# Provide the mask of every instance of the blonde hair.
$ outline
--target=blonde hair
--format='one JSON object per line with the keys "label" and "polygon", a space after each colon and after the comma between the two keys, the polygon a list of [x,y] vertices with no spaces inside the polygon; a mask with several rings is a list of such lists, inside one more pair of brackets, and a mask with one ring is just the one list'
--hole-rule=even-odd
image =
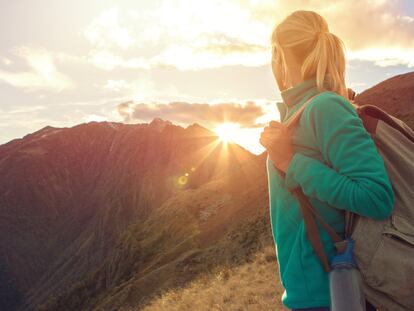
{"label": "blonde hair", "polygon": [[299,10],[292,13],[288,16],[280,23],[274,27],[271,38],[272,48],[272,61],[280,62],[282,73],[282,80],[286,83],[288,76],[285,55],[286,50],[290,51],[295,59],[301,64],[301,76],[302,80],[306,80],[316,76],[316,85],[320,91],[329,90],[348,98],[348,93],[345,82],[345,62],[344,43],[335,35],[329,31],[327,21],[314,11]]}

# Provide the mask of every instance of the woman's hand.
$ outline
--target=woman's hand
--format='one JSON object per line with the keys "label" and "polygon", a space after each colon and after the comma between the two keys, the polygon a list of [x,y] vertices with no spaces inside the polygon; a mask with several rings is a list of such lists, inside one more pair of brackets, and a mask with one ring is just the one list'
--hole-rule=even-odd
{"label": "woman's hand", "polygon": [[268,126],[266,126],[261,134],[260,143],[266,148],[273,163],[278,169],[286,173],[287,169],[292,158],[294,153],[293,148],[290,131],[282,124],[276,121],[271,121]]}

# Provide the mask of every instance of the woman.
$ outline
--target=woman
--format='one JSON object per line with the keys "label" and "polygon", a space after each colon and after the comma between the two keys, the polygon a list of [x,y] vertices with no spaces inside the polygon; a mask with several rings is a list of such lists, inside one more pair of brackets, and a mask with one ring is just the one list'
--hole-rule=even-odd
{"label": "woman", "polygon": [[[379,220],[387,218],[391,213],[394,200],[394,193],[382,160],[371,137],[364,128],[362,121],[348,99],[347,90],[345,83],[345,60],[343,43],[337,36],[329,32],[328,26],[324,18],[312,11],[295,11],[274,28],[272,35],[272,69],[284,102],[276,103],[280,113],[281,123],[272,120],[261,134],[260,142],[268,151],[267,166],[272,233],[276,247],[280,278],[285,290],[281,300],[285,306],[294,310],[329,310],[330,302],[328,275],[315,253],[306,235],[306,231],[298,202],[291,191],[297,187],[301,188],[319,214],[332,226],[339,235],[344,236],[344,209]],[[297,111],[306,101],[312,97],[294,130],[288,132],[282,124]],[[335,254],[334,246],[325,229],[319,228],[321,239],[329,261]]]}

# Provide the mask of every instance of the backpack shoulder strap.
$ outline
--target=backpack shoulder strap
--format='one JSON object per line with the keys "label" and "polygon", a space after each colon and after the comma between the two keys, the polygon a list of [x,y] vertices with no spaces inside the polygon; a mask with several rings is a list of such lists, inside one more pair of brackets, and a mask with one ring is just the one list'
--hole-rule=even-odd
{"label": "backpack shoulder strap", "polygon": [[317,225],[316,218],[328,233],[338,252],[342,253],[346,247],[346,242],[333,230],[316,211],[312,206],[309,201],[300,188],[296,188],[294,192],[299,201],[302,215],[304,222],[307,236],[313,248],[323,267],[326,273],[330,271],[330,267],[327,256],[325,252],[324,247],[320,238],[319,231]]}
{"label": "backpack shoulder strap", "polygon": [[[317,94],[308,99],[299,109],[293,116],[286,121],[286,126],[289,128],[293,128],[296,126],[300,119],[303,112],[307,106],[314,98],[320,94],[321,93],[317,93]],[[367,108],[363,106],[368,106],[369,105],[360,106],[355,103],[354,99],[356,94],[352,89],[348,89],[349,96],[348,100],[355,109],[360,115],[361,116],[363,111],[364,113],[366,109]]]}
{"label": "backpack shoulder strap", "polygon": [[287,128],[291,129],[295,127],[298,123],[300,119],[303,112],[307,106],[314,98],[320,94],[321,93],[318,93],[310,98],[295,112],[293,116],[292,116],[287,120],[285,124],[286,124]]}
{"label": "backpack shoulder strap", "polygon": [[[338,252],[342,253],[346,246],[346,242],[334,230],[316,211],[310,203],[308,198],[304,194],[300,188],[295,188],[293,192],[299,201],[302,215],[304,219],[305,226],[308,238],[325,271],[329,273],[330,267],[319,233],[316,222],[317,219],[319,222],[328,233]],[[292,129],[297,125],[303,112],[307,106],[320,92],[307,100],[299,109],[286,123],[287,128]]]}

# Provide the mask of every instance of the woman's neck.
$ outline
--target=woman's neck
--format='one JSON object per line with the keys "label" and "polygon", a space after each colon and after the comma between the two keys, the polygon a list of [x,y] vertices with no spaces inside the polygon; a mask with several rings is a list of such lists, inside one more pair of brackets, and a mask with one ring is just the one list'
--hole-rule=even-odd
{"label": "woman's neck", "polygon": [[293,87],[299,84],[304,81],[303,80],[301,74],[300,67],[296,66],[295,66],[288,68],[288,72],[290,79],[290,86],[288,87]]}

